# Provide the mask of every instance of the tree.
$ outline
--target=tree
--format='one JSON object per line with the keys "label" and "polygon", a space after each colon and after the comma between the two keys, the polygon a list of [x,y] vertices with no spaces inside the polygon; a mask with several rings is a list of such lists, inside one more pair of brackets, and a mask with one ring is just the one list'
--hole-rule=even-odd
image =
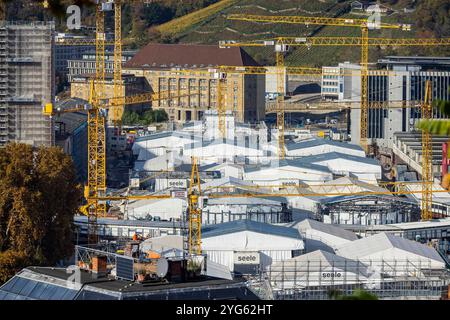
{"label": "tree", "polygon": [[[450,136],[450,120],[421,120],[418,124],[418,128],[427,132],[438,135]],[[439,109],[443,115],[450,116],[450,101],[438,100],[433,102],[433,107]]]}
{"label": "tree", "polygon": [[30,145],[13,143],[0,150],[0,282],[4,282],[16,272],[27,265],[53,265],[60,260],[70,256],[73,252],[72,233],[73,217],[77,212],[81,197],[81,188],[76,182],[76,174],[71,158],[63,153],[62,149],[55,147],[44,147],[34,148]]}
{"label": "tree", "polygon": [[377,296],[367,291],[360,289],[355,289],[357,290],[353,291],[351,295],[345,295],[341,293],[341,292],[337,290],[333,290],[328,293],[329,298],[333,300],[378,300]]}
{"label": "tree", "polygon": [[166,112],[161,109],[156,110],[147,110],[141,115],[136,112],[126,110],[123,115],[122,120],[123,124],[128,125],[149,125],[155,122],[157,123],[164,122],[168,120],[168,116]]}
{"label": "tree", "polygon": [[[446,136],[450,137],[450,120],[444,119],[434,119],[430,120],[423,120],[419,121],[418,125],[417,125],[420,130],[423,130],[431,134]],[[450,101],[440,100],[434,100],[433,103],[433,107],[439,109],[444,116],[450,117]],[[445,189],[449,187],[450,177],[450,172],[442,178],[442,185]],[[448,156],[450,156],[450,148],[448,151]]]}
{"label": "tree", "polygon": [[165,110],[161,109],[159,109],[154,111],[154,116],[155,122],[159,123],[160,122],[164,122],[168,120],[168,115]]}

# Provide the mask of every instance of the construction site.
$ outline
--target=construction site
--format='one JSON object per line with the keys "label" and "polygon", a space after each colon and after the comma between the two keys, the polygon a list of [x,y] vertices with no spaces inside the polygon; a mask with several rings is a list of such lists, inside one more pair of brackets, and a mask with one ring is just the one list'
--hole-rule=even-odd
{"label": "construction site", "polygon": [[[450,37],[411,37],[413,25],[385,19],[377,3],[368,16],[351,14],[362,10],[352,2],[349,17],[241,13],[236,1],[218,13],[223,20],[250,26],[332,27],[335,36],[280,34],[268,38],[230,40],[228,36],[214,44],[151,43],[130,51],[123,40],[123,11],[126,0],[105,0],[95,2],[95,30],[82,37],[57,34],[51,22],[20,23],[4,21],[0,25],[0,145],[20,141],[34,146],[57,145],[72,157],[79,181],[84,185],[82,204],[73,219],[74,254],[58,266],[27,266],[0,287],[0,300],[145,300],[206,299],[327,300],[364,290],[382,300],[448,300],[450,296],[450,176],[448,172],[448,135],[435,135],[419,126],[422,121],[448,121],[446,113],[435,107],[435,101],[450,100],[450,57],[392,55],[392,48],[450,48]],[[358,63],[321,61],[321,66],[293,65],[291,53],[312,48],[316,50],[340,47],[357,51]],[[60,51],[60,63],[66,90],[55,93],[55,54]],[[275,64],[262,64],[255,60],[257,50],[270,53]],[[377,49],[384,57],[370,62],[369,49]],[[231,1],[217,1],[214,8]],[[346,36],[347,29],[359,35]],[[150,111],[153,118],[145,123]]]}

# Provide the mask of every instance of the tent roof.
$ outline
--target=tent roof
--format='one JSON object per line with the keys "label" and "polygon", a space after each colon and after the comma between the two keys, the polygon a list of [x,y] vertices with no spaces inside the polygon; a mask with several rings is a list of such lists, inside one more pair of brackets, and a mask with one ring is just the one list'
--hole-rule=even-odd
{"label": "tent roof", "polygon": [[265,166],[247,167],[243,170],[247,173],[266,170],[271,169],[278,169],[283,170],[284,167],[293,167],[303,169],[313,170],[322,172],[331,173],[328,167],[322,165],[314,164],[309,161],[304,161],[305,157],[300,159],[288,159],[272,161],[269,165]]}
{"label": "tent roof", "polygon": [[383,251],[395,248],[409,252],[409,253],[433,260],[443,262],[441,257],[435,249],[420,243],[387,233],[378,233],[378,234],[351,242],[338,247],[336,253],[343,256],[357,259],[361,259],[367,256]]}
{"label": "tent roof", "polygon": [[314,155],[303,157],[301,159],[302,161],[312,163],[316,163],[322,161],[332,160],[339,159],[347,160],[357,162],[371,165],[375,165],[380,166],[379,162],[375,159],[347,154],[342,153],[338,152],[329,152],[329,153]]}
{"label": "tent roof", "polygon": [[300,141],[293,143],[288,143],[286,146],[287,149],[290,150],[304,149],[318,146],[327,145],[345,148],[355,150],[362,151],[362,148],[360,146],[354,145],[348,143],[330,140],[320,139],[315,138],[311,139]]}
{"label": "tent roof", "polygon": [[207,225],[202,228],[202,237],[205,238],[221,236],[226,234],[230,234],[245,231],[250,231],[267,235],[271,235],[288,238],[301,239],[300,234],[297,229],[288,227],[278,226],[273,225],[266,223],[259,222],[243,219],[219,224],[211,225]]}
{"label": "tent roof", "polygon": [[302,232],[307,231],[305,230],[311,229],[315,230],[331,235],[352,241],[359,239],[353,232],[345,230],[345,229],[329,224],[310,219],[306,219],[291,226],[298,228]]}

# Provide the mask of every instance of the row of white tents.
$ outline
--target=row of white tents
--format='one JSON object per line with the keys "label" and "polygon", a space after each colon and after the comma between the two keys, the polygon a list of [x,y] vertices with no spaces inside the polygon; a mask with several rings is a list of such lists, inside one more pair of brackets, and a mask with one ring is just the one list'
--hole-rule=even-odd
{"label": "row of white tents", "polygon": [[[281,225],[273,225],[252,221],[244,220],[206,226],[202,229],[202,248],[209,261],[221,266],[232,272],[236,266],[236,253],[259,254],[260,270],[264,270],[275,287],[289,288],[338,284],[367,283],[388,278],[397,279],[403,277],[421,277],[425,271],[446,269],[445,262],[434,248],[426,245],[387,233],[381,233],[368,237],[359,239],[355,234],[338,227],[307,219],[298,223]],[[146,242],[155,249],[158,242],[164,242],[166,238],[150,238]],[[169,236],[178,238],[178,251],[182,249],[181,236]]]}

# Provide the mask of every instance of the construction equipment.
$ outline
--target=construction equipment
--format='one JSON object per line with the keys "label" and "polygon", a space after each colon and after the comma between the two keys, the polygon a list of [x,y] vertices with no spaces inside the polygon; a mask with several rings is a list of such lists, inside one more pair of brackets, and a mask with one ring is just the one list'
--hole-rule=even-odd
{"label": "construction equipment", "polygon": [[[423,184],[422,188],[421,211],[421,219],[426,221],[432,219],[432,206],[433,184],[432,154],[432,138],[430,133],[425,130],[422,130],[422,178]],[[431,104],[432,96],[432,84],[430,80],[426,81],[424,101],[421,110],[422,113],[421,118],[424,120],[430,120],[432,117],[432,108]]]}
{"label": "construction equipment", "polygon": [[277,91],[278,93],[276,106],[277,114],[277,121],[278,143],[278,155],[280,159],[285,159],[284,133],[285,120],[284,117],[284,108],[285,86],[285,79],[286,77],[284,69],[284,56],[287,49],[286,45],[280,42],[275,46],[276,58],[277,82]]}
{"label": "construction equipment", "polygon": [[106,195],[106,140],[104,111],[101,110],[105,105],[103,101],[105,96],[105,43],[104,20],[104,10],[102,4],[98,3],[96,7],[96,74],[95,81],[91,82],[90,98],[92,107],[88,112],[88,182],[84,192],[85,197],[87,201],[88,225],[88,244],[95,244],[98,242],[97,231],[97,217],[106,215],[107,210],[105,201],[99,201],[94,198]]}
{"label": "construction equipment", "polygon": [[[184,94],[178,95],[171,94],[169,91],[160,91],[162,92],[149,93],[145,93],[136,95],[119,97],[114,98],[104,98],[103,101],[105,104],[105,109],[111,109],[122,104],[127,105],[139,104],[172,99],[189,96],[197,96],[199,93]],[[43,110],[43,114],[47,116],[51,116],[62,113],[67,113],[76,112],[87,111],[93,107],[89,104],[83,104],[77,105],[71,108],[63,109],[53,109],[53,104],[49,103],[44,106]]]}
{"label": "construction equipment", "polygon": [[[324,102],[321,101],[317,102],[302,102],[286,103],[284,109],[285,113],[292,112],[324,111],[332,112],[333,111],[339,111],[360,109],[360,104],[357,102]],[[417,101],[408,101],[408,103],[398,100],[392,100],[390,101],[373,101],[369,102],[369,110],[374,109],[400,109],[419,108],[421,107],[421,103]],[[277,112],[277,106],[274,104],[266,104],[266,114],[275,113]]]}
{"label": "construction equipment", "polygon": [[[188,201],[188,228],[187,245],[186,245],[189,255],[201,255],[201,238],[202,216],[202,210],[199,204],[200,197],[216,198],[271,197],[275,196],[273,192],[266,192],[270,188],[275,188],[288,191],[277,193],[277,196],[291,197],[306,196],[310,197],[313,196],[349,196],[357,194],[360,195],[401,195],[416,194],[421,191],[408,190],[407,186],[424,186],[428,184],[428,181],[410,182],[381,182],[379,186],[385,188],[390,188],[383,191],[354,190],[358,187],[353,184],[309,184],[295,187],[295,192],[289,191],[294,187],[287,187],[284,185],[264,185],[246,186],[243,188],[254,189],[253,191],[236,193],[231,193],[227,190],[232,190],[234,186],[226,185],[210,187],[210,189],[223,189],[225,192],[220,192],[212,193],[207,189],[202,192],[198,166],[198,157],[192,157],[192,167],[189,187],[187,195]],[[154,198],[154,195],[143,195],[138,198],[143,199]],[[447,193],[447,190],[438,190],[435,192],[440,192]],[[106,199],[114,199],[110,197]]]}
{"label": "construction equipment", "polygon": [[[219,46],[224,48],[229,47],[240,47],[244,46],[257,47],[275,46],[277,66],[279,70],[278,64],[281,63],[281,54],[276,50],[283,49],[287,51],[290,46],[304,46],[308,47],[315,46],[362,46],[362,59],[368,59],[366,53],[369,46],[435,46],[450,45],[450,38],[393,39],[385,38],[364,38],[342,37],[277,37],[272,39],[241,42],[231,40],[219,42]],[[360,125],[362,146],[367,152],[367,127],[369,103],[367,92],[367,81],[369,73],[367,63],[362,63],[360,72],[358,72],[361,77],[361,99],[360,103],[361,115],[361,121]],[[277,106],[277,127],[284,127],[284,115],[282,107]],[[389,75],[389,70],[377,70],[377,75]],[[279,148],[279,154],[282,158],[284,151]],[[289,75],[289,69],[296,67],[286,67],[286,71]],[[284,78],[280,77],[279,80],[284,82]],[[280,90],[282,89],[280,84],[277,84]],[[280,148],[283,144],[279,143]],[[282,138],[280,133],[279,139]]]}
{"label": "construction equipment", "polygon": [[[361,46],[362,42],[361,38],[351,37],[339,37],[278,37],[266,39],[250,41],[245,42],[232,40],[220,41],[219,44],[222,47],[231,47],[235,46],[252,47],[257,47],[274,46],[277,42],[281,42],[289,46],[304,46],[308,47],[317,46]],[[368,46],[427,46],[450,45],[450,38],[367,38]]]}
{"label": "construction equipment", "polygon": [[122,53],[121,10],[121,0],[114,0],[114,12],[115,16],[114,19],[115,23],[114,44],[114,58],[113,62],[114,66],[113,97],[116,102],[112,110],[113,115],[112,118],[114,126],[117,129],[116,134],[119,134],[121,130],[122,116],[124,111],[125,103],[124,99],[120,98],[123,96],[122,89]]}
{"label": "construction equipment", "polygon": [[227,104],[226,101],[226,94],[224,91],[226,84],[226,78],[227,74],[224,69],[219,67],[217,74],[216,72],[217,78],[217,98],[216,98],[218,117],[218,125],[220,133],[222,138],[226,138],[226,125],[225,121],[226,109]]}
{"label": "construction equipment", "polygon": [[188,198],[188,225],[189,225],[187,242],[188,240],[188,249],[189,255],[201,255],[201,230],[202,220],[201,209],[199,206],[199,198],[201,194],[201,189],[199,172],[198,167],[197,158],[193,157],[192,160],[192,168],[191,172],[190,183],[187,196]]}
{"label": "construction equipment", "polygon": [[[96,8],[96,35],[95,39],[96,49],[96,71],[95,80],[90,82],[90,94],[89,103],[91,106],[88,110],[88,181],[85,187],[84,194],[87,204],[82,207],[80,211],[88,216],[88,225],[89,243],[94,244],[98,242],[97,233],[97,217],[106,215],[107,210],[106,203],[106,139],[105,124],[106,110],[111,106],[120,109],[128,100],[120,95],[113,97],[112,103],[105,97],[105,47],[106,39],[104,26],[105,12],[112,10],[111,1],[105,2],[97,1]],[[52,109],[48,103],[44,108],[44,113],[48,115],[52,115]],[[141,96],[137,99],[133,98],[127,102],[137,101],[141,102],[150,96]],[[121,57],[119,62],[114,65],[121,65]],[[121,45],[117,47],[121,52]],[[121,56],[120,52],[115,58]],[[114,91],[116,95],[120,91]],[[121,19],[116,18],[116,22]]]}
{"label": "construction equipment", "polygon": [[236,20],[258,22],[283,23],[293,24],[314,25],[322,25],[346,27],[358,27],[361,31],[361,116],[360,140],[362,146],[367,152],[368,120],[368,62],[369,44],[368,35],[369,29],[396,29],[408,31],[412,28],[407,24],[396,24],[382,23],[377,21],[371,22],[367,19],[334,18],[320,17],[288,16],[265,16],[255,15],[233,14],[226,17],[231,20]]}

